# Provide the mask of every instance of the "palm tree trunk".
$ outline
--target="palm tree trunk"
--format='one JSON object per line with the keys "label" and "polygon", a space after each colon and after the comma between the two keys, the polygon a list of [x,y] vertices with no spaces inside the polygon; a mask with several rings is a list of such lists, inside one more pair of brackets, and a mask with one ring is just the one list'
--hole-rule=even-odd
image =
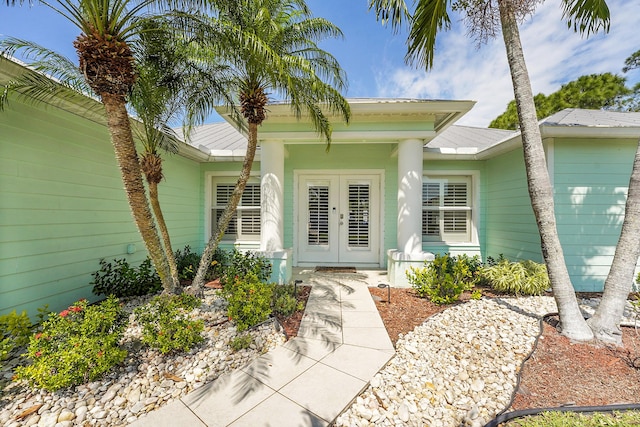
{"label": "palm tree trunk", "polygon": [[248,144],[241,172],[229,201],[217,225],[216,231],[209,240],[202,255],[197,273],[192,283],[190,292],[196,294],[201,293],[204,285],[204,279],[214,253],[225,232],[232,217],[236,210],[247,183],[249,179],[256,151],[257,143],[258,124],[250,122],[248,126]]}
{"label": "palm tree trunk", "polygon": [[549,276],[558,309],[562,334],[572,339],[584,341],[593,339],[593,334],[580,311],[575,294],[566,266],[556,226],[553,193],[545,158],[530,82],[522,48],[516,17],[510,0],[498,0],[503,36],[512,79],[522,138],[523,151],[527,176],[528,187],[532,206],[540,234],[542,254],[546,263]]}
{"label": "palm tree trunk", "polygon": [[100,95],[104,105],[108,122],[108,127],[123,181],[129,204],[134,220],[156,269],[162,281],[164,291],[171,293],[175,291],[168,267],[166,257],[159,238],[149,206],[143,181],[142,174],[130,127],[129,118],[125,106],[124,96],[104,93]]}
{"label": "palm tree trunk", "polygon": [[170,238],[164,217],[160,206],[158,194],[158,184],[153,181],[148,181],[149,195],[151,204],[162,238],[171,276],[173,282],[174,290],[178,291],[180,290],[178,272],[174,254],[172,248]]}
{"label": "palm tree trunk", "polygon": [[625,214],[619,239],[609,273],[605,282],[603,296],[595,314],[588,322],[596,338],[601,341],[614,343],[618,345],[622,345],[622,336],[618,323],[622,317],[625,305],[632,286],[636,264],[640,255],[640,140],[635,155],[625,208]]}

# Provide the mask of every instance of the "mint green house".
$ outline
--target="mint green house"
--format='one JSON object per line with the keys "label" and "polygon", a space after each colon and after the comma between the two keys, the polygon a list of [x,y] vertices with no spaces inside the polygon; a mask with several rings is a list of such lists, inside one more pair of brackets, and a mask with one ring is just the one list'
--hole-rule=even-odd
{"label": "mint green house", "polygon": [[[286,104],[270,105],[268,118],[259,131],[259,148],[251,179],[222,246],[259,251],[274,262],[273,281],[288,282],[293,267],[340,266],[386,270],[391,285],[406,286],[405,269],[445,253],[541,260],[539,237],[529,200],[519,132],[458,126],[454,123],[474,106],[472,101],[401,99],[351,99],[352,121],[348,126],[336,122],[329,150],[306,122],[296,120]],[[147,256],[131,217],[103,117],[83,113],[79,104],[88,100],[79,95],[79,102],[63,102],[55,106],[37,106],[14,99],[0,115],[0,313],[23,309],[32,314],[46,302],[55,311],[82,297],[91,298],[91,273],[97,270],[99,259],[125,258],[135,264]],[[554,189],[559,232],[575,289],[583,291],[602,291],[621,225],[630,171],[640,132],[640,114],[566,109],[540,122]],[[201,125],[175,155],[165,157],[166,180],[158,188],[174,247],[203,248],[227,202],[241,165],[247,139],[227,122]],[[0,83],[26,70],[16,63],[0,58]]]}

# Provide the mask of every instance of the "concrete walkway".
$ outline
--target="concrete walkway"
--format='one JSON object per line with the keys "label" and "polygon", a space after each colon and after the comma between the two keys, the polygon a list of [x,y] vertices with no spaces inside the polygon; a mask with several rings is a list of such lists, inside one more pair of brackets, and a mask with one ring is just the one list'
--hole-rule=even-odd
{"label": "concrete walkway", "polygon": [[298,336],[261,356],[245,367],[223,376],[181,398],[137,420],[132,427],[185,426],[192,427],[199,426],[327,426],[366,388],[371,378],[394,356],[394,349],[367,287],[377,285],[376,272],[343,274],[303,271],[295,276],[312,288]]}

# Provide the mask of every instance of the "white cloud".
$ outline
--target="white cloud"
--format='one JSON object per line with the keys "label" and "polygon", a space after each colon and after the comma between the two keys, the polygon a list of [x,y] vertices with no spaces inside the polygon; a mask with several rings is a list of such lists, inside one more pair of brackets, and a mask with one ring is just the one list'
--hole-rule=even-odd
{"label": "white cloud", "polygon": [[[404,67],[389,67],[378,70],[376,81],[378,96],[444,99],[469,99],[477,101],[476,107],[457,123],[476,126],[485,126],[504,110],[509,101],[513,99],[513,91],[501,34],[495,39],[477,49],[474,41],[467,37],[464,25],[456,24],[450,32],[440,34],[434,69],[428,72]],[[640,38],[637,18],[640,14],[640,2],[626,2],[622,0],[608,0],[612,18],[610,34],[596,34],[586,39],[570,30],[562,19],[559,0],[541,4],[534,15],[520,27],[525,56],[534,94],[540,92],[548,94],[556,90],[563,84],[585,74],[611,72],[620,74],[624,59],[640,47]],[[634,82],[638,73],[628,75],[629,82]]]}

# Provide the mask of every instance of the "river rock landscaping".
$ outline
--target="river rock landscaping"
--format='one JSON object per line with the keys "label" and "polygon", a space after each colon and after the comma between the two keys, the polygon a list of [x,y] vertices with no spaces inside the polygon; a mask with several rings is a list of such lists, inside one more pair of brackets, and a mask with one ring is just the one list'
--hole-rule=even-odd
{"label": "river rock landscaping", "polygon": [[131,317],[122,343],[128,354],[123,364],[118,366],[100,380],[54,392],[30,388],[22,381],[12,383],[13,369],[20,361],[18,357],[5,361],[0,373],[0,379],[4,384],[0,401],[0,425],[7,427],[29,426],[52,427],[63,427],[77,425],[104,426],[125,426],[144,414],[185,395],[224,374],[238,368],[285,341],[285,335],[276,322],[270,320],[249,330],[252,340],[248,348],[234,351],[229,344],[238,334],[236,325],[227,318],[227,302],[219,295],[220,290],[207,289],[201,305],[190,314],[192,318],[204,320],[203,342],[188,352],[163,354],[141,344],[142,331],[132,314],[134,309],[149,300],[148,296],[128,299],[122,308]]}

